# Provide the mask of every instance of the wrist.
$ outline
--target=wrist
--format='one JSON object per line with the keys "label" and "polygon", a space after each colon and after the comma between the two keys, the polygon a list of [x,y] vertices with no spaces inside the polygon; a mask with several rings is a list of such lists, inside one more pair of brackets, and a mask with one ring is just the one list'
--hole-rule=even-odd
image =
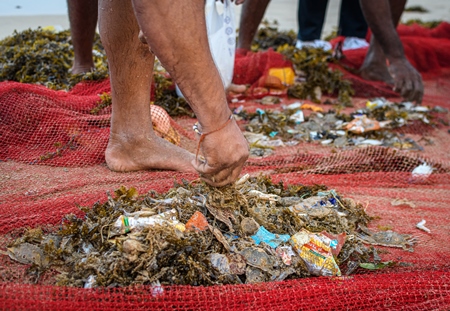
{"label": "wrist", "polygon": [[388,57],[389,65],[390,66],[401,65],[409,63],[406,57]]}
{"label": "wrist", "polygon": [[213,111],[210,113],[206,114],[203,116],[197,116],[198,122],[203,133],[206,133],[214,131],[223,124],[227,122],[229,119],[231,114],[232,114],[231,110],[227,107],[227,109],[223,109],[218,111]]}

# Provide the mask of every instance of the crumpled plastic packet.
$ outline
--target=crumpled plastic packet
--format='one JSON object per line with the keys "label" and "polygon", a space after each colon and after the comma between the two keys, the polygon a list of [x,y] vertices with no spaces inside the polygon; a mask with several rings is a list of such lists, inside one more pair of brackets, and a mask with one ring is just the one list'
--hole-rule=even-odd
{"label": "crumpled plastic packet", "polygon": [[132,217],[122,215],[116,220],[111,229],[110,236],[118,235],[123,234],[136,230],[141,230],[146,227],[150,226],[157,225],[169,224],[174,226],[181,231],[185,231],[185,225],[177,220],[177,210],[173,209],[166,212],[157,215],[146,217],[130,216]]}
{"label": "crumpled plastic packet", "polygon": [[251,236],[251,237],[255,242],[256,246],[263,242],[267,244],[273,248],[277,248],[281,243],[289,241],[290,237],[288,234],[275,234],[270,232],[262,226],[261,226],[255,234],[255,235]]}
{"label": "crumpled plastic packet", "polygon": [[276,254],[281,258],[284,264],[288,266],[292,264],[292,257],[297,255],[293,252],[293,250],[291,246],[279,246],[276,250]]}
{"label": "crumpled plastic packet", "polygon": [[208,229],[208,223],[206,218],[201,212],[197,211],[193,214],[193,215],[188,221],[185,226],[187,231],[203,231]]}
{"label": "crumpled plastic packet", "polygon": [[365,115],[357,115],[354,119],[345,126],[344,129],[357,134],[378,130],[385,127],[387,125],[392,121],[384,121],[380,122],[369,118]]}
{"label": "crumpled plastic packet", "polygon": [[341,276],[341,272],[337,264],[334,259],[331,249],[331,246],[339,242],[335,241],[320,233],[312,233],[305,229],[303,229],[292,236],[290,240],[293,247],[305,263],[309,271],[312,275],[325,276]]}

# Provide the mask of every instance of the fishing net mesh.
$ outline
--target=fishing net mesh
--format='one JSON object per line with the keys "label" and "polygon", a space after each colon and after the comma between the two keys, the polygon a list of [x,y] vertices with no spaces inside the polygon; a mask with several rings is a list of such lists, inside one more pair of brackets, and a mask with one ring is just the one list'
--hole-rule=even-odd
{"label": "fishing net mesh", "polygon": [[[270,156],[263,158],[250,158],[242,173],[271,175],[274,182],[282,181],[286,184],[323,184],[365,205],[368,213],[377,218],[370,223],[371,228],[389,227],[398,232],[411,234],[420,240],[413,251],[381,247],[383,261],[393,260],[404,264],[372,272],[359,270],[354,275],[334,278],[318,277],[249,285],[199,287],[189,286],[164,286],[163,291],[156,294],[151,286],[86,289],[54,286],[52,273],[45,274],[36,285],[26,274],[27,267],[13,261],[7,256],[0,256],[0,309],[53,310],[100,309],[118,310],[135,309],[217,310],[448,310],[450,306],[450,224],[450,148],[448,123],[435,121],[432,125],[414,123],[400,128],[397,133],[408,135],[424,147],[424,151],[412,151],[381,147],[339,149],[305,141],[295,146],[277,148]],[[111,91],[108,80],[100,82],[80,83],[70,91],[53,91],[41,86],[9,82],[0,82],[0,248],[4,250],[6,245],[29,228],[40,226],[47,230],[56,228],[65,214],[83,215],[78,206],[92,206],[96,201],[105,202],[107,194],[121,186],[134,187],[141,193],[151,191],[164,192],[171,188],[176,180],[198,178],[194,174],[159,171],[143,171],[127,173],[112,172],[105,166],[104,153],[109,134],[110,107],[95,115],[90,112],[99,104],[99,94]],[[432,76],[422,63],[425,82],[424,106],[450,108],[450,79],[448,49],[445,59],[435,54],[436,39],[440,47],[450,45],[449,32],[435,39],[424,33],[415,51],[429,50],[427,64],[434,64]],[[190,118],[172,118],[158,110],[151,109],[155,129],[190,151],[195,151],[196,143],[191,127],[195,120]],[[365,81],[347,72],[352,79],[358,95],[352,100],[355,107],[364,107],[366,94],[393,95],[385,85]],[[413,178],[411,172],[424,162],[435,169],[428,178]],[[414,226],[424,218],[430,233],[419,230]],[[249,100],[243,104],[250,111],[260,104]],[[357,64],[359,55],[346,59]],[[414,31],[406,40],[412,44]],[[409,59],[415,50],[407,49]],[[395,205],[400,199],[407,203]]]}

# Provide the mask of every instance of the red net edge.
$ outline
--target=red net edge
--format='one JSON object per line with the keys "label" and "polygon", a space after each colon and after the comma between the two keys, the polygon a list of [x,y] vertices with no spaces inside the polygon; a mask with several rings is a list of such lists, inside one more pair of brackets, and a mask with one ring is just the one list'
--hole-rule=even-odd
{"label": "red net edge", "polygon": [[447,310],[450,305],[450,270],[444,271],[430,271],[399,273],[381,273],[348,277],[326,278],[322,277],[249,285],[226,285],[206,287],[178,286],[164,286],[156,289],[149,286],[136,286],[124,288],[103,289],[84,289],[65,287],[10,284],[0,284],[0,303],[5,310],[26,310],[30,307],[34,310],[73,310],[81,308],[96,310],[158,309],[165,310],[331,310]]}

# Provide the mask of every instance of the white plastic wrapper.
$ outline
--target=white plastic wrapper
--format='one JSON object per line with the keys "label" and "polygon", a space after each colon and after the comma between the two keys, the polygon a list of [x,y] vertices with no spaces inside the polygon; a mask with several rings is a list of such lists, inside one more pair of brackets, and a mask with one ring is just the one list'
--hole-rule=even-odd
{"label": "white plastic wrapper", "polygon": [[428,165],[427,163],[423,163],[415,168],[414,169],[412,172],[412,176],[416,178],[425,178],[432,174],[433,170],[434,170],[432,166]]}
{"label": "white plastic wrapper", "polygon": [[132,231],[145,229],[143,228],[156,225],[168,224],[172,225],[181,231],[185,230],[185,225],[177,220],[177,210],[173,209],[166,212],[156,215],[148,217],[138,217],[140,216],[130,217],[122,215],[118,218],[112,226],[110,236],[125,234]]}

